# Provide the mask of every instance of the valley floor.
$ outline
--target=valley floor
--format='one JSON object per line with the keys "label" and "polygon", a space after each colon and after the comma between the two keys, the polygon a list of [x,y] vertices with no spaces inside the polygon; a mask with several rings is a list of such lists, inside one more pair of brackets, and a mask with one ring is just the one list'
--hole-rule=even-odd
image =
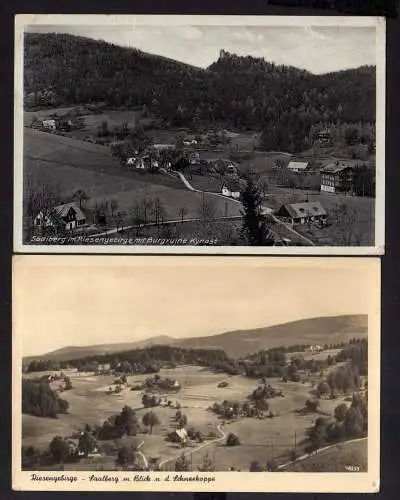
{"label": "valley floor", "polygon": [[[216,471],[230,470],[233,466],[236,470],[246,471],[254,460],[263,464],[272,460],[279,464],[287,462],[291,453],[295,448],[301,455],[306,439],[306,430],[313,425],[318,413],[298,414],[294,410],[302,408],[312,389],[312,378],[307,382],[284,382],[277,379],[268,380],[274,387],[283,391],[285,397],[268,400],[275,418],[240,418],[224,421],[208,409],[214,402],[231,401],[244,401],[257,385],[257,381],[243,376],[228,376],[195,366],[181,366],[174,369],[162,369],[159,375],[177,379],[183,390],[168,397],[180,403],[182,413],[187,416],[188,426],[202,433],[205,438],[203,444],[192,442],[184,448],[165,439],[167,434],[173,430],[175,425],[174,417],[176,410],[169,407],[157,407],[153,409],[160,421],[151,434],[143,428],[136,437],[126,437],[121,440],[104,441],[99,443],[105,451],[102,456],[82,460],[78,463],[65,463],[64,468],[72,470],[115,470],[116,452],[121,443],[131,440],[142,443],[139,450],[146,460],[155,459],[164,470],[172,470],[176,460],[183,452],[190,461],[194,471],[207,456],[214,462]],[[109,417],[120,412],[124,405],[130,405],[135,411],[139,422],[149,409],[143,408],[140,391],[131,391],[128,387],[118,394],[107,394],[107,390],[115,377],[73,373],[71,377],[73,389],[62,393],[62,397],[68,401],[70,406],[69,413],[54,419],[41,418],[28,415],[22,415],[22,446],[32,445],[44,452],[55,435],[67,438],[84,427],[87,422],[91,426],[100,425]],[[321,400],[319,411],[325,415],[333,415],[334,408],[346,398],[339,397],[334,400]],[[233,431],[241,440],[241,445],[233,448],[226,446],[226,436]],[[130,376],[128,381],[131,385],[144,380],[147,376]],[[328,470],[338,470],[333,459],[329,463]],[[227,387],[219,388],[218,384],[223,381],[229,382]]]}

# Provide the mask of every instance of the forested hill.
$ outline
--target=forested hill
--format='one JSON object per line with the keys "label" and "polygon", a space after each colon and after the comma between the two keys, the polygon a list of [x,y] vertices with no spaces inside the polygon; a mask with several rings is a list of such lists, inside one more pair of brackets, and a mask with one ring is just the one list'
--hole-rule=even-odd
{"label": "forested hill", "polygon": [[[250,57],[240,57],[221,50],[219,59],[207,69],[202,69],[162,57],[148,54],[135,49],[120,47],[108,43],[70,35],[56,34],[25,34],[25,69],[24,80],[26,104],[44,104],[43,91],[53,90],[45,95],[51,105],[65,105],[101,101],[111,106],[131,107],[144,105],[153,114],[176,126],[209,126],[216,123],[240,129],[268,130],[273,127],[272,136],[282,134],[293,135],[293,147],[298,150],[308,146],[303,143],[312,125],[342,122],[375,122],[375,67],[369,66],[321,75],[316,75],[296,68],[269,63],[262,59]],[[288,132],[287,123],[292,126]]]}

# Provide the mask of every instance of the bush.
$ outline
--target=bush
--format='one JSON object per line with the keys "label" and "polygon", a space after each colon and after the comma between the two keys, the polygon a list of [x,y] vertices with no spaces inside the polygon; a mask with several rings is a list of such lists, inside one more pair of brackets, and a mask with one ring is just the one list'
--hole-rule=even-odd
{"label": "bush", "polygon": [[236,446],[241,444],[240,438],[235,434],[234,433],[230,433],[227,438],[226,445],[229,446]]}

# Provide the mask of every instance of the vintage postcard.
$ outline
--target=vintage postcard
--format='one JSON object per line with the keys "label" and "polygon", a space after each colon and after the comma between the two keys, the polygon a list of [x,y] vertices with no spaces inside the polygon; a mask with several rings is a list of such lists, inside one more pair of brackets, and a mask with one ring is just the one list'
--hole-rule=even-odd
{"label": "vintage postcard", "polygon": [[383,254],[384,248],[385,96],[385,18],[372,17],[190,16],[16,15],[15,28],[15,251],[27,253],[120,253],[281,254]]}
{"label": "vintage postcard", "polygon": [[380,259],[372,258],[236,257],[195,258],[184,256],[48,256],[26,255],[13,258],[13,487],[18,490],[176,491],[275,492],[374,492],[379,490],[380,434]]}

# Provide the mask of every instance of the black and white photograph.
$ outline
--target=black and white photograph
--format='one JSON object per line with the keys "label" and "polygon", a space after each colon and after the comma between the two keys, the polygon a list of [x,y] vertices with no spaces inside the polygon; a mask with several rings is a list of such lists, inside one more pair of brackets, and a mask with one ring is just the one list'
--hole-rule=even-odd
{"label": "black and white photograph", "polygon": [[374,17],[178,16],[17,15],[15,29],[15,247],[16,252],[130,253],[383,254],[384,248],[385,90],[385,19]]}
{"label": "black and white photograph", "polygon": [[373,492],[379,489],[380,260],[360,258],[225,258],[97,256],[27,256],[16,256],[13,271],[13,480],[15,489],[46,489],[190,491],[200,486],[206,491],[286,491]]}

